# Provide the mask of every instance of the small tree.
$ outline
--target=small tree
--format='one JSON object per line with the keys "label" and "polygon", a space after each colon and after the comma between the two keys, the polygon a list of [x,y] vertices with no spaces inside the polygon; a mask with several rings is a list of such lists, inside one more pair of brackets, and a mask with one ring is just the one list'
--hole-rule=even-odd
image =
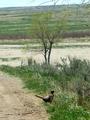
{"label": "small tree", "polygon": [[63,16],[60,18],[58,18],[58,15],[56,19],[55,17],[56,17],[54,12],[54,14],[51,12],[45,12],[41,13],[35,14],[33,18],[32,17],[31,32],[34,38],[35,36],[39,41],[37,42],[40,42],[42,44],[44,53],[43,56],[44,54],[45,63],[50,64],[51,51],[52,51],[53,44],[57,42],[59,38],[60,34],[63,29],[65,25],[65,16]]}

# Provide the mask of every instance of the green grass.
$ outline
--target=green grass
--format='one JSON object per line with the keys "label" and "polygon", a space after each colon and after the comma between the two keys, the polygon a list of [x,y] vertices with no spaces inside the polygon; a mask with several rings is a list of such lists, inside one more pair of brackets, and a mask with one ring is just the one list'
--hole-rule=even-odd
{"label": "green grass", "polygon": [[[29,66],[24,66],[13,68],[14,67],[5,66],[1,66],[0,69],[1,70],[15,76],[17,76],[21,78],[25,85],[25,87],[35,92],[38,92],[38,94],[42,94],[46,92],[51,90],[55,90],[55,98],[52,104],[46,104],[45,103],[47,112],[50,113],[51,117],[48,119],[53,120],[89,120],[90,118],[90,96],[88,96],[88,100],[86,96],[84,96],[84,102],[82,106],[78,106],[77,103],[78,96],[77,95],[77,85],[80,85],[80,87],[83,87],[81,86],[83,84],[85,88],[83,89],[88,89],[86,88],[90,87],[90,75],[89,77],[90,71],[90,62],[85,60],[81,60],[74,58],[73,59],[69,58],[68,57],[69,63],[69,65],[66,60],[67,59],[62,59],[62,64],[58,64],[57,66],[54,66],[42,64],[43,65],[35,64],[34,65],[30,64]],[[84,77],[86,74],[87,79],[85,80],[84,81]],[[85,93],[87,93],[86,91]]]}
{"label": "green grass", "polygon": [[15,39],[7,40],[9,39],[5,40],[0,40],[0,45],[22,45],[33,44],[37,44],[37,40],[33,39],[17,39],[19,40]]}
{"label": "green grass", "polygon": [[4,61],[2,62],[6,61],[17,60],[21,58],[19,57],[14,57],[12,58],[0,58],[0,60]]}
{"label": "green grass", "polygon": [[85,48],[90,47],[90,45],[61,45],[57,46],[52,47],[54,48]]}

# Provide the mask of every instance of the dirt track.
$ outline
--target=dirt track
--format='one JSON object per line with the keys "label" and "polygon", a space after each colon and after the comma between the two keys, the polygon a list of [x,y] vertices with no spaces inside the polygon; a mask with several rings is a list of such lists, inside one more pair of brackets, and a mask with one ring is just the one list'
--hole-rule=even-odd
{"label": "dirt track", "polygon": [[33,93],[28,92],[27,90],[23,89],[23,85],[21,81],[18,78],[12,77],[4,73],[0,72],[0,120],[48,120],[47,114],[43,108],[41,104],[41,99],[39,102],[39,99],[35,97]]}

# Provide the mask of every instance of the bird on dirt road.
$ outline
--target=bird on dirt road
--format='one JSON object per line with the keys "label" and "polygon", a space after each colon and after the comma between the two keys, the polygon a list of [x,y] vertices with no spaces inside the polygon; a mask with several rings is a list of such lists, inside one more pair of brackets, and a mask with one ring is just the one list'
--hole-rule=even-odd
{"label": "bird on dirt road", "polygon": [[48,103],[46,102],[51,103],[52,103],[54,96],[54,91],[51,91],[49,95],[42,97],[44,96],[34,95],[37,97],[41,99],[45,102]]}

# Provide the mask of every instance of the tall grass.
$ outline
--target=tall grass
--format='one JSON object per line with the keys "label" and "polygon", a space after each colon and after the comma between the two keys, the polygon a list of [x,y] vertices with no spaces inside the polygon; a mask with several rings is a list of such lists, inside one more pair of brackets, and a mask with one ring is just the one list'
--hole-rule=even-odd
{"label": "tall grass", "polygon": [[[28,66],[24,66],[13,68],[14,67],[5,66],[1,66],[0,69],[5,72],[7,72],[10,74],[17,76],[21,78],[25,84],[25,88],[26,87],[29,89],[39,93],[39,94],[43,94],[44,92],[52,90],[52,89],[55,90],[55,98],[52,104],[51,105],[47,104],[47,110],[51,115],[50,120],[89,120],[90,118],[90,62],[85,60],[82,60],[74,58],[70,58],[66,59],[62,59],[62,63],[57,65],[58,66],[54,66],[43,64],[42,65],[36,64],[31,64]],[[78,103],[81,102],[82,102],[82,104]]]}

